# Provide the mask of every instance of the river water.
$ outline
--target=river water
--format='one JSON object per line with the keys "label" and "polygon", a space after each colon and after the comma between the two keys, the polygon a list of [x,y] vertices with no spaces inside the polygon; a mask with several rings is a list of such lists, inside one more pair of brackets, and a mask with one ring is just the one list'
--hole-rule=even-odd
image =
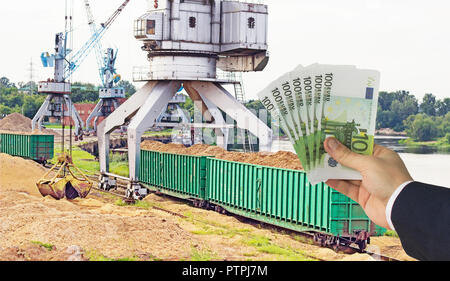
{"label": "river water", "polygon": [[[389,148],[399,153],[400,156],[404,162],[414,180],[442,186],[450,187],[450,153],[437,152],[427,148],[417,149],[409,149],[397,142],[402,138],[400,137],[390,137],[376,136],[376,143]],[[274,141],[273,148],[273,152],[281,151],[289,151],[294,152],[294,149],[289,141]]]}

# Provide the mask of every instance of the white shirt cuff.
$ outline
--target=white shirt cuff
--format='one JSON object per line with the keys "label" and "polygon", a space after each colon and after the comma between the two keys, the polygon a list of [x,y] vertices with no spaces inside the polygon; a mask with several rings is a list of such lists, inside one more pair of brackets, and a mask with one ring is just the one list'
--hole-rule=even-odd
{"label": "white shirt cuff", "polygon": [[409,181],[400,185],[394,192],[391,196],[386,207],[386,218],[389,225],[391,229],[395,231],[391,218],[392,209],[395,202],[400,193],[401,193],[406,186],[413,182],[414,181]]}

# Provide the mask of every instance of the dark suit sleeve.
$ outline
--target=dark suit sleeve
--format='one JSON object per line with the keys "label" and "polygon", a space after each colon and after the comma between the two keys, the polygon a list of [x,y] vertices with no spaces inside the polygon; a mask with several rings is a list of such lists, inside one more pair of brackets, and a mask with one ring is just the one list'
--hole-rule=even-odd
{"label": "dark suit sleeve", "polygon": [[391,216],[392,223],[401,240],[403,247],[408,255],[420,260],[450,260],[450,189],[426,184],[418,182],[413,182],[406,186],[398,196],[393,205]]}

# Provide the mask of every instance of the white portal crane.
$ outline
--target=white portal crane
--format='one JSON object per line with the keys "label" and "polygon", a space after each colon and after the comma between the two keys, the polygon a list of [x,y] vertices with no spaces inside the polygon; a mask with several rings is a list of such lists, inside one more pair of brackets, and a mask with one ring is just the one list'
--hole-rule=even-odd
{"label": "white portal crane", "polygon": [[109,173],[109,139],[111,132],[123,125],[128,125],[128,151],[130,183],[127,194],[136,198],[141,198],[146,195],[146,190],[139,186],[140,144],[143,133],[154,125],[158,117],[178,90],[183,86],[202,114],[205,120],[214,122],[218,146],[222,146],[226,143],[228,130],[222,112],[236,121],[238,127],[249,131],[259,139],[260,151],[270,151],[272,143],[272,131],[268,126],[231,95],[222,85],[230,81],[217,78],[217,69],[232,72],[262,71],[268,63],[267,44],[268,5],[235,1],[209,0],[148,0],[148,11],[134,22],[134,37],[143,43],[142,50],[148,53],[149,67],[144,73],[136,74],[147,83],[99,125],[98,130],[100,166],[102,175],[101,188],[110,189],[117,176]]}

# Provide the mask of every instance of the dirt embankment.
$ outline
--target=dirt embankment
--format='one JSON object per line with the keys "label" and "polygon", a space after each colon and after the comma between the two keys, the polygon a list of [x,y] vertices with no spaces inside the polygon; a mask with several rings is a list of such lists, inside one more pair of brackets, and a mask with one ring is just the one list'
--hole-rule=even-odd
{"label": "dirt embankment", "polygon": [[216,158],[229,161],[240,162],[258,165],[295,170],[303,170],[302,164],[296,154],[289,152],[282,151],[275,153],[260,152],[258,153],[251,153],[229,152],[217,146],[201,145],[195,145],[188,148],[181,144],[165,144],[153,141],[145,141],[141,144],[141,148],[148,150],[186,155],[205,156],[212,156]]}
{"label": "dirt embankment", "polygon": [[32,128],[32,120],[18,113],[13,113],[0,120],[0,132],[10,133],[23,134],[48,134],[57,136],[58,135],[55,131],[47,129],[43,129],[41,133],[37,130],[33,131]]}

